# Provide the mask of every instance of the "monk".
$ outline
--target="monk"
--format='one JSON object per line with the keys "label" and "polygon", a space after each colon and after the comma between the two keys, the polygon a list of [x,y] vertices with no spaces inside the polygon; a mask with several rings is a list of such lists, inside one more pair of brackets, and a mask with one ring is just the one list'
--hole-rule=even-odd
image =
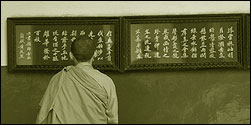
{"label": "monk", "polygon": [[52,77],[42,99],[39,104],[41,108],[37,116],[36,124],[40,124],[118,124],[118,105],[115,85],[114,84],[111,78],[95,69],[91,66],[95,55],[95,51],[96,47],[94,43],[90,38],[86,37],[82,37],[77,39],[72,43],[71,48],[72,57],[75,63],[75,66],[68,66],[64,68],[59,72]]}

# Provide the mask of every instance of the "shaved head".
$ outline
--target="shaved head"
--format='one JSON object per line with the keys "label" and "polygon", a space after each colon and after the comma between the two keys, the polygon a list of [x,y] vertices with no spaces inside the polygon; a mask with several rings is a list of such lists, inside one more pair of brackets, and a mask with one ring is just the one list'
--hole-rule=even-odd
{"label": "shaved head", "polygon": [[82,37],[75,39],[72,44],[71,47],[71,51],[73,55],[76,59],[77,61],[81,62],[85,62],[90,60],[94,54],[94,53],[96,49],[96,47],[94,41],[92,40],[88,37]]}

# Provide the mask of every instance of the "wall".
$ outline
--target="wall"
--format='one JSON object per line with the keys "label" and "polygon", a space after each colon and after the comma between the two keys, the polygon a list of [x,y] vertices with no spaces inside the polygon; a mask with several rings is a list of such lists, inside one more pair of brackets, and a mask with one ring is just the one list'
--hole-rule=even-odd
{"label": "wall", "polygon": [[[119,103],[119,119],[120,123],[201,123],[205,124],[210,123],[250,123],[250,71],[232,70],[205,70],[201,71],[164,72],[128,72],[124,73],[104,72],[111,77],[116,85]],[[2,123],[20,123],[24,124],[29,123],[34,123],[39,108],[38,104],[48,84],[48,82],[54,73],[34,73],[30,72],[20,73],[8,73],[6,67],[1,68],[2,77],[1,81],[2,85],[1,92],[1,109]]]}
{"label": "wall", "polygon": [[[119,119],[120,123],[250,123],[250,70],[221,69],[210,69],[208,70],[174,71],[130,72],[121,73],[113,72],[104,72],[113,79],[116,86],[119,102]],[[116,16],[139,15],[191,14],[216,13],[250,13],[250,2],[229,2],[225,1],[217,2],[161,2],[147,2],[144,4],[141,2],[123,2],[119,1],[115,2],[49,2],[11,2],[1,2],[1,96],[1,123],[21,123],[23,124],[34,123],[39,108],[38,104],[47,86],[50,79],[55,72],[23,72],[11,73],[7,72],[7,60],[6,17],[36,17],[73,16]]]}
{"label": "wall", "polygon": [[58,2],[52,1],[39,1],[35,2],[21,1],[1,1],[1,66],[7,66],[7,21],[7,17],[52,17],[65,16],[69,17],[74,16],[122,16],[145,15],[169,15],[192,14],[208,14],[231,13],[250,13],[250,1],[244,1],[240,2],[236,1],[200,1],[185,1],[181,2],[173,1],[159,1],[155,2],[149,1],[115,1],[105,1],[83,2],[75,1],[71,2],[63,1]]}

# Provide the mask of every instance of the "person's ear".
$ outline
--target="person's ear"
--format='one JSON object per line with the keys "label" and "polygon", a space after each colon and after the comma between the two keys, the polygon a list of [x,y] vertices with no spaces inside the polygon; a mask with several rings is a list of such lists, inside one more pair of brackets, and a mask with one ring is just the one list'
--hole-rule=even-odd
{"label": "person's ear", "polygon": [[97,50],[95,50],[93,56],[93,58],[96,58],[98,54],[97,55]]}
{"label": "person's ear", "polygon": [[78,62],[72,53],[72,52],[69,53],[70,59],[74,61],[75,65],[79,63]]}
{"label": "person's ear", "polygon": [[94,60],[95,57],[96,59],[97,55],[97,50],[95,50],[93,55],[91,59],[90,58],[91,65]]}
{"label": "person's ear", "polygon": [[75,57],[73,56],[72,52],[69,52],[69,56],[71,60],[74,60]]}

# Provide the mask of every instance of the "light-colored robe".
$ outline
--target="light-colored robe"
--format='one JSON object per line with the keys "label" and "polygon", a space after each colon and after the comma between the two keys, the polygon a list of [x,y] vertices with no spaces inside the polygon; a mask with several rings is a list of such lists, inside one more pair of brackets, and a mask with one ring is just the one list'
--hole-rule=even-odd
{"label": "light-colored robe", "polygon": [[108,124],[118,124],[118,105],[116,91],[115,86],[111,78],[95,69],[88,63],[83,63],[78,64],[77,66],[70,66],[66,67],[61,71],[52,77],[45,93],[40,103],[41,108],[37,116],[36,124]]}

